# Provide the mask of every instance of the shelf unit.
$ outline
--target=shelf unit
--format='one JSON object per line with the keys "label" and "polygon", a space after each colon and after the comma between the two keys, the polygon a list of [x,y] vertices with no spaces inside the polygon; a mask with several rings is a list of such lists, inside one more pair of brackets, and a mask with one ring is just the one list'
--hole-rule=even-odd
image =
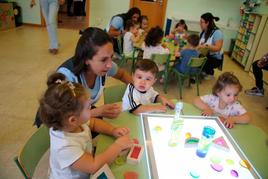
{"label": "shelf unit", "polygon": [[256,50],[258,47],[259,42],[263,33],[263,30],[266,24],[267,20],[267,15],[263,15],[252,13],[245,13],[242,17],[240,22],[240,26],[238,30],[236,39],[234,47],[232,54],[232,59],[236,60],[238,62],[243,66],[245,71],[249,71],[255,56]]}

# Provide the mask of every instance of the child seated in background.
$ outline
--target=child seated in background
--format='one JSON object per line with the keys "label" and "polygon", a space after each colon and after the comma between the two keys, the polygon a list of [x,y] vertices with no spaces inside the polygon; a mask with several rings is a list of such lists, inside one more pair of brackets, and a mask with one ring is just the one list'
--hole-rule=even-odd
{"label": "child seated in background", "polygon": [[[157,27],[151,28],[148,33],[146,37],[144,42],[146,42],[142,45],[143,55],[143,59],[150,59],[152,58],[152,54],[162,54],[169,53],[169,51],[168,49],[163,47],[161,44],[163,36],[163,31],[158,25]],[[159,69],[160,71],[162,70],[160,69]]]}
{"label": "child seated in background", "polygon": [[183,73],[190,72],[188,73],[194,72],[198,69],[194,68],[191,68],[187,66],[188,63],[190,59],[194,57],[198,57],[199,55],[199,51],[198,53],[197,48],[199,44],[199,37],[200,36],[193,34],[189,36],[188,35],[187,41],[187,45],[179,52],[178,52],[176,56],[181,58],[178,58],[180,59],[176,60],[174,68],[181,73]]}
{"label": "child seated in background", "polygon": [[202,110],[202,115],[206,116],[210,116],[214,114],[218,114],[223,124],[228,128],[232,128],[235,123],[249,123],[250,117],[248,113],[242,105],[238,101],[238,93],[242,91],[242,86],[236,76],[229,72],[224,72],[226,73],[221,74],[218,79],[214,85],[212,89],[212,94],[207,95],[195,98],[192,103],[197,107]]}
{"label": "child seated in background", "polygon": [[149,22],[147,21],[149,21],[147,16],[143,15],[142,16],[141,15],[139,19],[140,25],[139,33],[140,35],[145,37],[145,36],[148,32]]}
{"label": "child seated in background", "polygon": [[172,30],[169,36],[171,38],[176,38],[174,37],[179,38],[185,40],[187,39],[188,35],[186,32],[188,29],[187,24],[186,26],[185,20],[181,19],[175,26],[174,30]]}
{"label": "child seated in background", "polygon": [[[138,60],[136,64],[135,69],[132,75],[133,80],[133,84],[128,84],[128,85],[122,100],[123,102],[123,107],[122,105],[123,110],[128,110],[132,113],[137,115],[138,114],[146,112],[166,112],[167,110],[167,106],[173,109],[175,107],[174,103],[168,100],[157,92],[152,87],[156,80],[156,75],[158,72],[158,68],[156,64],[151,60],[147,59]],[[156,103],[158,102],[163,104],[160,104],[154,105],[151,103]]]}
{"label": "child seated in background", "polygon": [[[94,173],[104,165],[104,164],[113,162],[123,149],[131,148],[132,142],[128,135],[129,131],[129,128],[114,127],[100,119],[90,118],[90,104],[88,92],[83,87],[83,86],[77,83],[65,81],[65,75],[58,73],[54,73],[49,78],[47,82],[48,88],[40,101],[40,112],[43,123],[49,128],[50,140],[50,163],[49,178],[89,178],[90,174]],[[105,151],[95,156],[94,156],[92,143],[91,130],[99,132],[116,137],[117,138],[113,144],[108,147]]]}
{"label": "child seated in background", "polygon": [[123,52],[128,56],[131,56],[134,49],[134,47],[133,43],[135,43],[139,41],[140,37],[139,33],[138,33],[140,25],[139,22],[131,21],[133,20],[128,20],[126,23],[126,29],[125,27],[126,32],[124,36]]}

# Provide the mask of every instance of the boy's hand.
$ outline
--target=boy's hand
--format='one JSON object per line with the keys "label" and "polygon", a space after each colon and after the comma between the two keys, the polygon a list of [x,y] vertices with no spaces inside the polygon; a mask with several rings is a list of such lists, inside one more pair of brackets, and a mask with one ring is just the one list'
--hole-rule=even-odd
{"label": "boy's hand", "polygon": [[164,98],[162,98],[162,103],[164,106],[168,106],[169,108],[174,109],[175,108],[175,104],[171,101],[168,100]]}
{"label": "boy's hand", "polygon": [[174,53],[174,56],[177,58],[181,56],[180,52],[178,51]]}
{"label": "boy's hand", "polygon": [[213,110],[209,108],[208,109],[204,109],[201,114],[203,116],[211,116],[213,114]]}
{"label": "boy's hand", "polygon": [[129,148],[133,145],[133,141],[134,140],[130,139],[129,135],[123,135],[125,136],[120,136],[120,137],[116,139],[115,143],[120,146],[121,150],[123,150]]}
{"label": "boy's hand", "polygon": [[117,104],[108,104],[104,105],[100,107],[102,111],[101,113],[103,117],[112,118],[114,118],[118,116],[121,111],[121,106]]}
{"label": "boy's hand", "polygon": [[119,128],[114,128],[112,132],[112,135],[115,137],[119,137],[129,134],[129,130],[130,132],[129,128],[123,127],[117,127]]}
{"label": "boy's hand", "polygon": [[154,112],[163,112],[163,113],[167,111],[167,107],[164,105],[156,105],[155,104],[154,109],[155,107]]}

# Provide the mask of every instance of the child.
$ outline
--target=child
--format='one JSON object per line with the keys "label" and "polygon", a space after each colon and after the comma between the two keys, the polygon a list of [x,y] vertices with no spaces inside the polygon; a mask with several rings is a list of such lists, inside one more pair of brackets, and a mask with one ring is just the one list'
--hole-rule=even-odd
{"label": "child", "polygon": [[202,115],[209,116],[215,113],[218,113],[220,118],[224,125],[228,128],[232,128],[235,123],[249,123],[250,119],[249,115],[241,104],[237,100],[239,92],[243,89],[237,77],[230,72],[226,72],[221,74],[218,79],[214,85],[212,90],[213,94],[211,94],[195,98],[193,104],[197,107],[202,110]]}
{"label": "child", "polygon": [[175,26],[174,30],[172,32],[171,30],[170,38],[176,38],[174,37],[181,39],[187,39],[188,36],[186,32],[188,29],[187,24],[186,26],[185,20],[181,19]]}
{"label": "child", "polygon": [[131,56],[134,49],[133,43],[138,42],[140,38],[140,36],[138,32],[139,30],[140,24],[137,22],[130,20],[129,19],[126,23],[126,32],[124,36],[124,44],[123,48],[124,54],[128,55],[126,56]]}
{"label": "child", "polygon": [[182,73],[190,72],[190,73],[195,71],[198,69],[188,67],[187,65],[190,59],[194,57],[198,57],[199,55],[199,51],[198,53],[197,48],[199,44],[199,36],[194,34],[191,34],[187,39],[188,44],[186,46],[177,56],[179,56],[179,62],[175,64],[175,66],[176,70]]}
{"label": "child", "polygon": [[148,17],[144,15],[140,16],[139,22],[140,20],[140,25],[139,34],[142,36],[146,34],[147,34],[149,25],[148,21]]}
{"label": "child", "polygon": [[[157,66],[152,60],[146,59],[142,59],[137,62],[135,68],[134,72],[132,75],[133,80],[133,84],[128,84],[127,88],[123,97],[123,110],[128,110],[132,113],[137,115],[138,114],[146,112],[166,112],[168,106],[173,109],[175,107],[173,103],[157,93],[152,87],[156,80],[156,75],[158,71],[158,67]],[[160,102],[163,104],[154,105],[150,104],[153,103],[157,103],[155,102]]]}
{"label": "child", "polygon": [[[111,163],[121,151],[130,147],[132,143],[128,135],[130,129],[126,128],[114,127],[101,120],[93,118],[90,119],[90,103],[88,93],[80,84],[65,81],[65,76],[59,73],[54,73],[49,78],[47,84],[48,84],[48,88],[40,101],[40,110],[41,118],[45,124],[49,127],[50,139],[50,178],[89,178],[89,173],[94,173],[106,163]],[[104,152],[94,157],[92,150],[92,145],[91,130],[92,130],[117,137],[116,141]]]}
{"label": "child", "polygon": [[169,51],[168,49],[161,46],[162,39],[164,34],[162,29],[158,26],[157,27],[151,28],[148,33],[146,37],[145,38],[145,44],[143,44],[142,50],[144,51],[143,54],[143,59],[151,59],[152,54],[162,54],[169,53]]}

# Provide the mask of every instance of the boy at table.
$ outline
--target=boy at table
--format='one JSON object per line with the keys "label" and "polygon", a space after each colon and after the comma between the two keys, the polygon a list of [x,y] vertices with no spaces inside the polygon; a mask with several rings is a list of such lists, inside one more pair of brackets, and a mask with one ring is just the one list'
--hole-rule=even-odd
{"label": "boy at table", "polygon": [[[132,75],[133,83],[128,84],[128,85],[122,100],[123,102],[122,106],[123,110],[128,110],[132,113],[136,115],[146,112],[165,112],[167,111],[167,107],[174,109],[175,106],[174,103],[169,100],[168,100],[153,89],[153,85],[156,81],[156,75],[158,72],[158,68],[156,64],[152,60],[146,59],[142,59],[144,60],[139,60],[136,64],[135,69]],[[153,105],[152,103],[162,103]]]}
{"label": "boy at table", "polygon": [[199,53],[197,50],[197,48],[199,44],[199,36],[194,34],[191,35],[187,37],[187,43],[186,47],[176,54],[178,58],[180,59],[176,60],[174,68],[179,72],[182,73],[191,72],[189,73],[196,71],[194,70],[198,70],[194,68],[191,68],[187,65],[190,59],[192,58],[199,57]]}

